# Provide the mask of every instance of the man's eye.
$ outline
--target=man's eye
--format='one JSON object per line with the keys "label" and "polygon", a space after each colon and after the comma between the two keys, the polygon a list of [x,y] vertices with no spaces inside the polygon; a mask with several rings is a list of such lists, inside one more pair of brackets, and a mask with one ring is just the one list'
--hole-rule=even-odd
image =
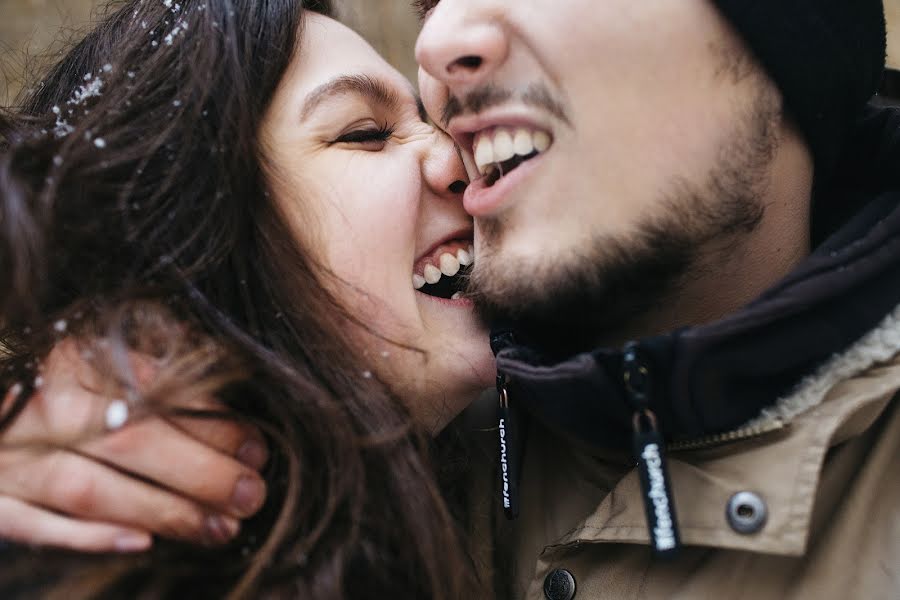
{"label": "man's eye", "polygon": [[390,127],[384,127],[376,129],[364,129],[348,132],[335,139],[333,143],[346,143],[357,144],[374,143],[384,143],[393,135],[394,129]]}
{"label": "man's eye", "polygon": [[418,14],[420,19],[424,19],[427,15],[429,11],[433,9],[439,2],[439,0],[414,0],[413,5]]}

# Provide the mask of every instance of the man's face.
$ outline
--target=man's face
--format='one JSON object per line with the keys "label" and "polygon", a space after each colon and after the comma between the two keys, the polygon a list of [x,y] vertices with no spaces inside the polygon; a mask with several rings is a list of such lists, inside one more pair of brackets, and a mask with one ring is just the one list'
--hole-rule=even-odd
{"label": "man's face", "polygon": [[429,114],[459,143],[473,183],[465,196],[465,207],[476,219],[477,271],[473,281],[476,298],[492,311],[528,317],[529,310],[557,312],[567,296],[571,309],[586,300],[594,303],[613,293],[626,299],[630,291],[615,288],[634,266],[671,285],[690,264],[692,249],[723,231],[750,230],[762,214],[756,199],[779,126],[780,98],[738,38],[708,0],[463,0],[424,2],[429,9],[415,50],[420,67],[420,88]]}

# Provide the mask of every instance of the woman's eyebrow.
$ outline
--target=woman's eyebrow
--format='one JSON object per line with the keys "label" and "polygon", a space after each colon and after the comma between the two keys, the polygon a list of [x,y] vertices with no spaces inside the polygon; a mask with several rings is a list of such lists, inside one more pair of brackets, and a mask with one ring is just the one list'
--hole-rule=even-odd
{"label": "woman's eyebrow", "polygon": [[438,4],[439,0],[413,0],[412,4],[414,8],[418,14],[420,20],[424,18],[428,11],[433,8]]}
{"label": "woman's eyebrow", "polygon": [[319,86],[307,95],[301,113],[301,121],[307,119],[312,112],[325,100],[337,96],[352,94],[358,95],[382,105],[392,110],[398,109],[401,103],[400,97],[392,87],[381,80],[365,75],[344,75],[335,78]]}

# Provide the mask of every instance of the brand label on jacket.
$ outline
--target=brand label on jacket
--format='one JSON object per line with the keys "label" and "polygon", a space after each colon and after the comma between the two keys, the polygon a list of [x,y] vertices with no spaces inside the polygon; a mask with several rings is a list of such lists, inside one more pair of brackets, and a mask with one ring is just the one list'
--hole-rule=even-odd
{"label": "brand label on jacket", "polygon": [[655,553],[659,556],[674,555],[680,544],[674,505],[664,454],[664,442],[659,432],[651,431],[637,434],[635,440],[635,454],[638,460],[638,467],[649,533]]}

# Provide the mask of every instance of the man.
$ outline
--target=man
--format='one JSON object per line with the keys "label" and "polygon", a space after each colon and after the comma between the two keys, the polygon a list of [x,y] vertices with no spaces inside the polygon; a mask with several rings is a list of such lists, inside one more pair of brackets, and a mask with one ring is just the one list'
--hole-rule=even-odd
{"label": "man", "polygon": [[473,179],[463,201],[476,220],[477,263],[470,292],[493,323],[501,404],[501,501],[513,520],[501,541],[512,540],[512,598],[546,599],[750,597],[896,598],[900,591],[900,485],[892,475],[900,438],[900,208],[900,114],[866,108],[884,68],[884,18],[881,0],[793,2],[722,0],[517,0],[445,0],[427,3],[417,50],[423,99],[432,118],[456,139]]}

